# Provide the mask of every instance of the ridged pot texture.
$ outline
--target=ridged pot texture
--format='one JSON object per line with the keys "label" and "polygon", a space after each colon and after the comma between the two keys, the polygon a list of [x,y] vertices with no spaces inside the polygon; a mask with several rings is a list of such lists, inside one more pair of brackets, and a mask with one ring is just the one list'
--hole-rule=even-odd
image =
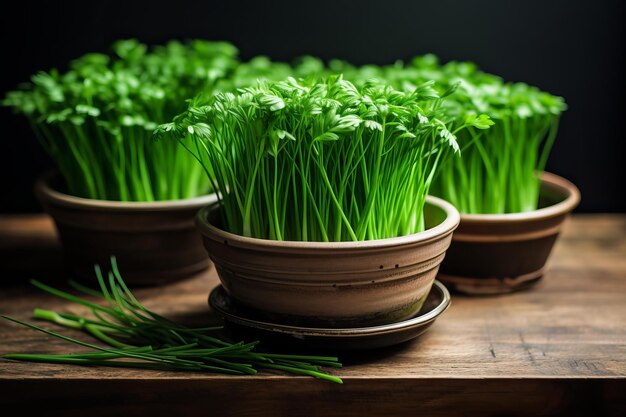
{"label": "ridged pot texture", "polygon": [[203,208],[197,215],[196,222],[203,236],[205,246],[227,292],[238,304],[257,311],[261,317],[286,323],[314,326],[353,327],[383,324],[405,319],[417,313],[426,299],[459,220],[458,211],[447,202],[428,196],[425,212],[427,230],[416,234],[395,238],[357,242],[311,242],[277,241],[244,237],[221,230],[218,205]]}
{"label": "ridged pot texture", "polygon": [[64,250],[66,261],[80,279],[95,281],[94,264],[100,264],[104,270],[108,270],[110,255],[116,257],[126,283],[135,286],[160,284],[181,279],[208,268],[210,263],[202,244],[201,237],[194,225],[194,218],[199,209],[218,200],[214,194],[191,199],[155,202],[121,202],[79,198],[58,191],[57,186],[60,182],[58,174],[50,173],[41,178],[34,188],[45,210],[54,220]]}
{"label": "ridged pot texture", "polygon": [[452,289],[469,294],[492,294],[505,293],[530,287],[542,278],[548,259],[566,216],[576,207],[580,200],[580,193],[572,183],[561,177],[547,172],[541,175],[540,209],[523,213],[499,214],[461,214],[460,224],[454,235],[452,244],[442,265],[439,279]]}

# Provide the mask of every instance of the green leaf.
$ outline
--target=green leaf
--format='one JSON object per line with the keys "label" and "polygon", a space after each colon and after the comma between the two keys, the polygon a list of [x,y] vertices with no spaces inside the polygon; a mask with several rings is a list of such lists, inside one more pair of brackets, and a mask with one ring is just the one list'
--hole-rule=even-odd
{"label": "green leaf", "polygon": [[275,131],[278,138],[282,139],[286,138],[295,141],[296,139],[293,135],[288,132],[284,130],[277,130]]}
{"label": "green leaf", "polygon": [[269,111],[276,111],[284,108],[285,104],[283,100],[279,97],[274,95],[264,94],[259,99],[259,103],[263,106],[269,107]]}
{"label": "green leaf", "polygon": [[95,107],[83,104],[80,104],[75,107],[76,113],[96,117],[100,115],[100,109],[99,109]]}
{"label": "green leaf", "polygon": [[354,115],[347,115],[339,118],[336,125],[331,129],[334,132],[347,132],[352,131],[357,128],[362,121],[358,116]]}
{"label": "green leaf", "polygon": [[456,136],[446,129],[442,129],[440,133],[440,136],[446,140],[447,140],[448,144],[453,148],[454,152],[459,152],[460,150],[457,140]]}
{"label": "green leaf", "polygon": [[472,126],[473,126],[479,129],[487,129],[494,125],[496,123],[492,120],[491,120],[489,116],[485,114],[481,114],[472,122]]}
{"label": "green leaf", "polygon": [[322,142],[333,141],[337,141],[340,137],[336,134],[331,132],[326,132],[321,135],[318,136],[313,139],[315,141]]}
{"label": "green leaf", "polygon": [[371,130],[377,130],[382,131],[382,125],[378,122],[371,120],[365,120],[364,123],[365,127]]}
{"label": "green leaf", "polygon": [[205,138],[210,137],[211,132],[211,128],[205,123],[197,123],[195,124],[187,126],[187,130],[190,134]]}
{"label": "green leaf", "polygon": [[135,39],[124,40],[118,41],[114,44],[112,48],[119,57],[131,61],[135,61],[141,59],[145,54],[147,50],[146,45],[142,44]]}

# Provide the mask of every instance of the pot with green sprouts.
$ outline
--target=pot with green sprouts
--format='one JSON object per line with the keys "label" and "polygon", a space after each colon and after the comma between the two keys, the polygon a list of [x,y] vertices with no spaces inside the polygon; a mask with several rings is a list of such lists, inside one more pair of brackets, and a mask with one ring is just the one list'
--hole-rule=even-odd
{"label": "pot with green sprouts", "polygon": [[228,294],[237,302],[267,317],[307,325],[351,326],[372,325],[402,320],[418,312],[427,295],[460,217],[452,205],[427,194],[442,161],[457,150],[456,137],[441,120],[441,99],[430,82],[420,85],[410,92],[401,92],[381,83],[372,82],[358,88],[338,75],[324,79],[289,80],[264,83],[232,93],[219,94],[208,104],[192,102],[188,110],[156,130],[162,141],[175,139],[202,164],[214,188],[219,190],[217,204],[202,209],[196,218],[206,247]]}
{"label": "pot with green sprouts", "polygon": [[396,65],[382,68],[368,67],[351,70],[355,78],[379,77],[400,88],[409,88],[425,79],[435,79],[441,89],[455,88],[455,92],[443,103],[450,125],[480,121],[480,112],[491,117],[484,123],[492,126],[488,129],[479,129],[476,122],[471,126],[458,132],[458,141],[462,151],[459,155],[446,160],[431,187],[431,193],[450,202],[461,211],[461,221],[441,270],[440,278],[455,289],[470,293],[500,293],[528,287],[543,277],[546,262],[564,219],[579,201],[579,193],[575,186],[563,178],[544,172],[548,156],[556,137],[560,116],[566,107],[563,99],[522,83],[504,83],[499,77],[479,71],[474,64],[466,62],[453,62],[440,66],[435,57],[428,55],[415,58],[410,66]]}
{"label": "pot with green sprouts", "polygon": [[206,96],[212,95],[217,84],[230,75],[237,65],[236,49],[228,43],[197,41],[186,44],[175,42],[149,50],[145,45],[133,40],[117,42],[113,47],[114,55],[88,54],[72,62],[67,72],[52,71],[39,73],[19,90],[8,93],[3,104],[26,116],[40,142],[56,164],[57,171],[44,176],[37,184],[36,191],[45,208],[54,218],[68,259],[79,276],[93,278],[93,264],[102,263],[115,253],[131,284],[150,284],[182,277],[207,267],[209,262],[193,223],[193,216],[199,208],[215,200],[211,185],[202,168],[186,150],[175,143],[153,141],[152,132],[157,125],[167,121],[186,108],[185,99],[200,92]]}

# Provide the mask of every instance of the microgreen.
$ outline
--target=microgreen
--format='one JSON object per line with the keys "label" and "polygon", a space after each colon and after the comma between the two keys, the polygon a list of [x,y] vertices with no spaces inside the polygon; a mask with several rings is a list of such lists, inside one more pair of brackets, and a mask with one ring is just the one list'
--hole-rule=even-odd
{"label": "microgreen", "polygon": [[[441,66],[434,55],[424,55],[413,59],[409,65],[398,63],[385,67],[371,66],[355,67],[341,61],[332,61],[329,65],[329,71],[344,73],[346,78],[362,85],[372,78],[382,80],[401,90],[410,91],[426,80],[434,80],[440,94],[451,94],[441,105],[445,114],[443,119],[457,135],[457,139],[462,151],[457,157],[449,158],[443,163],[439,174],[434,181],[430,192],[453,203],[463,213],[504,213],[529,211],[538,208],[540,182],[537,174],[543,171],[556,136],[560,117],[566,106],[562,98],[548,94],[524,83],[505,83],[500,77],[480,71],[472,62],[451,62]],[[456,130],[459,125],[467,127]]]}
{"label": "microgreen", "polygon": [[156,136],[176,139],[201,162],[218,193],[222,214],[223,227],[231,232],[246,236],[279,240],[314,241],[356,241],[394,237],[418,232],[424,229],[423,207],[430,184],[442,159],[457,148],[455,136],[439,118],[440,98],[430,81],[418,86],[410,92],[399,91],[381,83],[369,82],[359,89],[338,75],[322,79],[289,79],[278,82],[267,82],[232,93],[220,93],[208,104],[192,103],[188,111],[176,117],[173,122],[159,126]]}
{"label": "microgreen", "polygon": [[463,213],[510,213],[532,211],[538,208],[540,187],[539,173],[543,172],[556,137],[561,114],[566,108],[564,100],[523,83],[506,83],[500,78],[479,70],[476,65],[468,62],[452,62],[440,67],[434,57],[413,60],[412,67],[417,72],[426,70],[429,74],[436,73],[443,84],[455,82],[460,85],[451,102],[456,102],[458,109],[456,116],[471,123],[480,130],[482,122],[476,115],[479,111],[488,114],[494,123],[490,129],[479,132],[475,129],[467,129],[459,135],[459,142],[469,144],[460,158],[452,159],[442,167],[441,173],[433,185],[433,193],[451,201]]}
{"label": "microgreen", "polygon": [[158,124],[168,121],[186,108],[185,100],[199,93],[210,95],[218,82],[231,73],[236,64],[236,49],[229,43],[197,41],[186,44],[175,42],[149,50],[145,45],[134,40],[118,41],[113,47],[114,55],[88,54],[72,62],[68,71],[62,74],[55,70],[37,73],[19,90],[8,93],[2,105],[13,107],[15,111],[26,115],[34,131],[46,150],[52,157],[62,175],[69,193],[81,197],[111,200],[135,201],[169,200],[197,196],[209,192],[209,183],[191,157],[185,150],[173,143],[153,143],[152,132]]}
{"label": "microgreen", "polygon": [[112,257],[110,270],[106,275],[96,266],[96,274],[100,287],[98,291],[76,283],[71,283],[76,290],[87,295],[89,299],[54,288],[37,281],[32,281],[33,285],[47,293],[87,308],[92,311],[92,317],[87,317],[41,309],[34,309],[34,318],[51,322],[61,326],[83,331],[106,345],[88,343],[11,317],[1,316],[5,319],[87,349],[83,352],[66,354],[3,354],[3,358],[23,361],[98,366],[185,371],[211,372],[237,375],[256,374],[258,369],[278,370],[294,374],[311,376],[342,384],[342,379],[325,373],[321,367],[342,367],[336,357],[265,353],[257,350],[258,342],[232,342],[222,336],[221,327],[190,328],[172,321],[147,309],[135,297],[125,284],[115,261]]}

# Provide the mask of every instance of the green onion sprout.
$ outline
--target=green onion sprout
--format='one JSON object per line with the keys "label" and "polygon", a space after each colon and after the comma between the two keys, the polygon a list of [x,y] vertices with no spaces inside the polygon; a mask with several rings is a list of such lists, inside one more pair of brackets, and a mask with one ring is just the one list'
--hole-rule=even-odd
{"label": "green onion sprout", "polygon": [[22,361],[94,366],[222,373],[236,375],[255,375],[258,369],[277,370],[299,375],[310,376],[342,384],[342,379],[323,372],[322,367],[339,368],[341,364],[336,357],[265,353],[256,351],[258,342],[245,343],[241,342],[234,343],[221,336],[222,327],[190,328],[172,321],[147,309],[135,297],[123,280],[114,257],[111,257],[111,270],[105,275],[97,265],[95,269],[100,288],[95,290],[75,282],[71,282],[74,289],[105,302],[100,303],[51,287],[38,281],[31,281],[37,288],[57,297],[83,306],[91,310],[93,318],[41,309],[34,309],[34,318],[51,322],[64,327],[83,331],[106,346],[81,341],[8,316],[1,316],[5,319],[86,349],[86,352],[63,354],[25,354],[21,353],[3,354],[3,358]]}

